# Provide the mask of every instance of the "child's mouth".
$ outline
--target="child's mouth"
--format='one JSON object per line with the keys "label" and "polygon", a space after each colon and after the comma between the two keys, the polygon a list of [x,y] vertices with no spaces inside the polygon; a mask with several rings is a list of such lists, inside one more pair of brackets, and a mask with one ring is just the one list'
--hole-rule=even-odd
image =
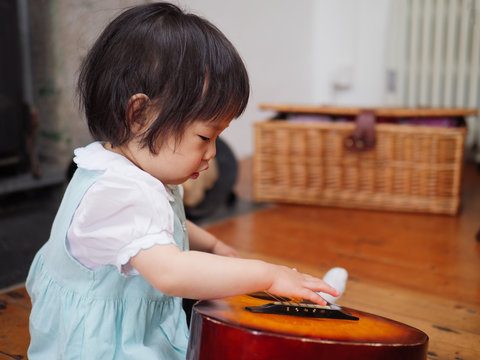
{"label": "child's mouth", "polygon": [[199,176],[199,172],[195,172],[191,175],[191,179],[197,179]]}

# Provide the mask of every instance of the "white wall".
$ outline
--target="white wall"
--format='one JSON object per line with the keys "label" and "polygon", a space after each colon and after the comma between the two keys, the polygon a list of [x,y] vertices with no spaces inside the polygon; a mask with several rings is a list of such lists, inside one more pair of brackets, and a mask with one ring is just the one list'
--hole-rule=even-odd
{"label": "white wall", "polygon": [[[251,98],[245,114],[233,122],[223,136],[239,159],[253,154],[253,123],[269,117],[270,113],[258,110],[258,105],[263,102],[353,105],[369,106],[383,104],[384,52],[388,9],[391,0],[301,0],[296,2],[284,0],[179,0],[175,2],[185,9],[205,17],[217,26],[234,44],[245,61],[251,80]],[[332,91],[333,81],[343,86],[342,90]]]}
{"label": "white wall", "polygon": [[318,102],[337,105],[376,106],[384,104],[385,64],[385,53],[387,37],[387,22],[391,1],[387,0],[331,0],[314,1],[314,42],[313,47],[314,65],[312,69],[313,77],[313,96]]}

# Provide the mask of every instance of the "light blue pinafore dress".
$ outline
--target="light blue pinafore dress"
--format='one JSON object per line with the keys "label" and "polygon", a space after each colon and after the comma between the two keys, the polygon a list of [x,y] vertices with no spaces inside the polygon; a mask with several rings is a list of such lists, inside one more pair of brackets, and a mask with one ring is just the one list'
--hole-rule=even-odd
{"label": "light blue pinafore dress", "polygon": [[[85,268],[70,255],[66,247],[66,235],[75,211],[86,191],[99,177],[98,173],[80,168],[76,172],[67,189],[53,224],[50,239],[37,253],[30,269],[26,284],[27,289],[32,301],[30,320],[31,341],[28,354],[30,360],[79,359],[91,360],[126,359],[161,359],[170,360],[185,359],[188,342],[188,330],[185,313],[182,308],[182,299],[168,296],[154,289],[141,275],[123,276],[114,265],[108,265],[94,271]],[[186,232],[184,211],[178,189],[176,186],[173,192],[175,201],[170,203],[174,211],[174,238],[180,249],[188,249],[188,238]]]}

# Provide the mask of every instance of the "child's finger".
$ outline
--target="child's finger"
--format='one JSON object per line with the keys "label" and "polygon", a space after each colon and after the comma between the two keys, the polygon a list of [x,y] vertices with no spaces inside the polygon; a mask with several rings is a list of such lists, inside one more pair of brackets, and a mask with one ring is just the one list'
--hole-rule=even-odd
{"label": "child's finger", "polygon": [[318,279],[311,279],[305,281],[304,286],[315,292],[323,292],[331,295],[335,297],[339,296],[340,295],[339,291],[328,284],[322,280]]}
{"label": "child's finger", "polygon": [[306,291],[304,296],[301,296],[305,299],[320,305],[323,306],[327,305],[327,302],[317,293],[313,291]]}

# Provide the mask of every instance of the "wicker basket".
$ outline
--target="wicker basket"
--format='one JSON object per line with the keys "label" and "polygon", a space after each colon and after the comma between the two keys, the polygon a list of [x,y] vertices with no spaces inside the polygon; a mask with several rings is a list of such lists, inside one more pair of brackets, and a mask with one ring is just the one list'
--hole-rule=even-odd
{"label": "wicker basket", "polygon": [[[355,123],[330,123],[314,122],[304,123],[271,120],[255,124],[254,185],[254,197],[256,201],[286,202],[366,209],[454,214],[460,209],[461,178],[464,149],[465,127],[448,128],[410,125],[380,124],[375,125],[376,137],[375,148],[366,152],[351,152],[344,147],[344,140],[354,132]],[[346,113],[345,109],[305,108],[295,107],[289,111],[299,113]],[[278,109],[277,107],[264,105],[263,108]],[[352,114],[358,113],[359,109],[350,109]],[[377,115],[388,116],[388,112],[383,114],[377,110]]]}

